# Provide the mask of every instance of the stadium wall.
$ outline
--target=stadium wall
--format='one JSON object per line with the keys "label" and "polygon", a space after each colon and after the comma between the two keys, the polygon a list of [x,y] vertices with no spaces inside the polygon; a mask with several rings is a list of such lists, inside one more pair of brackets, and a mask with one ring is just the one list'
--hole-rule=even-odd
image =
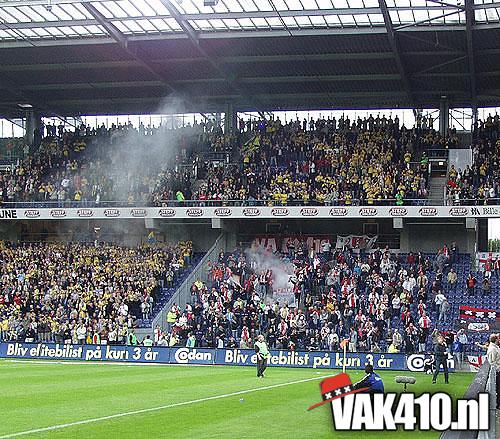
{"label": "stadium wall", "polygon": [[92,242],[96,239],[105,242],[110,242],[126,246],[135,246],[143,244],[147,241],[147,237],[151,230],[155,230],[155,238],[159,241],[174,245],[181,241],[192,240],[196,245],[196,252],[206,252],[212,246],[220,231],[212,228],[211,223],[206,221],[198,221],[174,222],[166,220],[154,220],[146,224],[145,219],[118,219],[88,220],[80,219],[78,220],[42,220],[34,221],[22,220],[0,221],[0,240],[15,242]]}
{"label": "stadium wall", "polygon": [[49,219],[33,221],[24,219],[0,221],[0,239],[16,242],[20,241],[35,242],[41,241],[76,242],[92,242],[96,239],[123,245],[134,246],[145,243],[151,230],[155,230],[155,238],[159,241],[174,244],[180,241],[191,240],[196,244],[196,251],[205,252],[209,250],[222,231],[226,234],[224,251],[233,251],[237,245],[249,245],[255,236],[266,235],[329,235],[334,241],[337,235],[378,235],[378,242],[381,247],[387,245],[394,250],[434,252],[444,243],[456,242],[461,252],[474,254],[476,250],[476,220],[470,218],[438,219],[428,220],[405,218],[378,219],[368,218],[319,219],[315,218],[257,219],[159,219],[140,218],[133,219],[119,218],[115,219]]}
{"label": "stadium wall", "polygon": [[467,228],[463,220],[449,220],[445,222],[427,223],[420,223],[412,221],[406,221],[401,231],[400,246],[401,251],[411,251],[436,252],[438,247],[442,247],[443,243],[451,244],[454,240],[461,252],[473,254],[475,252],[476,234],[476,230]]}

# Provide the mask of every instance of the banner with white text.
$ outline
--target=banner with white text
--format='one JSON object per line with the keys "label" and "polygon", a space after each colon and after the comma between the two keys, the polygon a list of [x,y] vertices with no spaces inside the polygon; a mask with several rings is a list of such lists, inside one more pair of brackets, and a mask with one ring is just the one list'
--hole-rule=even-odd
{"label": "banner with white text", "polygon": [[[252,366],[257,364],[257,356],[253,350],[243,349],[215,349],[203,348],[126,346],[108,345],[86,345],[41,343],[1,342],[0,347],[0,358],[43,360],[62,360],[102,362],[156,363],[171,364]],[[268,364],[272,367],[283,367],[325,369],[341,369],[345,363],[346,369],[363,369],[368,364],[372,364],[376,370],[414,370],[418,359],[401,353],[397,354],[369,353],[348,353],[345,361],[341,352],[310,351],[312,352],[277,350],[271,349]]]}

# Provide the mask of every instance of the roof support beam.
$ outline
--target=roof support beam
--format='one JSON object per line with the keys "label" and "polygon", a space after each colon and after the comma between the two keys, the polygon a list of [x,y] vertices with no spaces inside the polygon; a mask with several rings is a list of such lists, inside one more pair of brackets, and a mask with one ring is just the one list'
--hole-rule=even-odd
{"label": "roof support beam", "polygon": [[[389,60],[394,58],[393,52],[360,52],[358,53],[337,53],[309,54],[299,55],[295,54],[285,55],[264,55],[260,56],[252,55],[231,56],[218,58],[221,64],[266,63],[312,61],[334,61],[357,60]],[[22,64],[0,64],[0,72],[37,71],[76,70],[93,69],[114,69],[131,68],[140,66],[136,59],[124,61],[101,61],[58,63]],[[149,63],[159,66],[174,64],[178,65],[183,64],[203,63],[207,60],[202,57],[190,57],[188,58],[175,58],[151,59]],[[428,55],[430,52],[407,52],[410,56]],[[450,53],[439,52],[431,54],[436,56],[449,55],[455,55],[462,52]]]}
{"label": "roof support beam", "polygon": [[474,5],[474,0],[465,0],[466,28],[467,49],[467,53],[468,65],[470,77],[470,94],[472,103],[473,113],[476,113],[475,109],[477,109],[477,97],[476,74],[474,55],[473,40],[473,27],[475,23],[475,15],[473,7]]}
{"label": "roof support beam", "polygon": [[[388,8],[391,11],[396,10],[400,11],[421,10],[443,10],[461,8],[465,11],[465,7],[439,0],[427,0],[427,2],[436,4],[438,6],[424,5],[392,6]],[[35,6],[39,5],[43,6],[47,6],[47,0],[0,0],[0,8],[5,7]],[[379,13],[379,9],[372,7],[367,7],[363,8],[341,8],[335,9],[332,13],[339,15],[347,14],[366,13]],[[99,2],[101,0],[51,0],[51,4],[54,5],[93,3]],[[474,9],[481,9],[496,8],[500,7],[500,2],[493,2],[484,4],[478,3],[473,6]],[[287,13],[290,11],[280,11],[280,15],[283,12]],[[327,9],[323,9],[324,13],[328,11]],[[212,13],[204,15],[214,15]],[[292,11],[296,13],[301,11]]]}
{"label": "roof support beam", "polygon": [[137,60],[143,67],[160,80],[162,81],[170,92],[174,92],[176,91],[166,79],[156,66],[151,64],[137,49],[133,50],[129,47],[127,38],[120,32],[118,28],[105,17],[90,3],[85,2],[81,4],[97,21],[102,27],[104,27],[109,34],[119,45],[122,49]]}
{"label": "roof support beam", "polygon": [[[435,0],[427,0],[430,2],[436,3],[440,6],[431,6],[427,5],[415,6],[397,6],[388,8],[391,10],[398,10],[402,11],[415,10],[428,10],[426,9],[444,10],[458,7],[455,5]],[[378,8],[372,7],[361,7],[359,8],[337,8],[334,10],[323,9],[323,14],[330,12],[339,15],[365,13],[379,13]],[[39,5],[43,6],[47,6],[47,0],[0,0],[0,8],[5,7],[35,6]],[[80,4],[85,3],[95,3],[100,1],[98,0],[51,0],[51,5],[57,5],[72,4],[76,3]],[[488,7],[490,4],[483,5],[479,4],[475,6],[478,8]],[[301,12],[300,10],[292,11],[285,10],[280,12],[280,14],[283,12],[287,13],[292,12]],[[204,15],[216,15],[218,13],[210,13]],[[270,11],[261,11],[265,13]],[[228,14],[223,12],[219,14]]]}
{"label": "roof support beam", "polygon": [[453,15],[457,14],[461,12],[461,10],[454,10],[456,11],[448,12],[448,13],[437,16],[407,24],[399,26],[394,28],[394,31],[398,31],[411,27],[418,26],[422,24],[429,23],[438,19],[440,19]]}
{"label": "roof support beam", "polygon": [[[313,81],[328,82],[374,81],[383,81],[400,80],[400,74],[367,74],[365,75],[334,75],[296,76],[244,77],[240,79],[240,82],[246,84],[277,84],[300,83],[309,83]],[[60,90],[85,90],[89,89],[132,88],[138,88],[159,87],[163,83],[159,81],[129,81],[117,82],[109,82],[75,83],[61,83],[39,84],[28,85],[21,87],[22,90],[37,91]],[[182,85],[211,84],[225,82],[225,78],[201,78],[199,79],[186,79],[173,81],[172,84],[177,85]]]}
{"label": "roof support beam", "polygon": [[[199,40],[208,40],[237,39],[289,37],[289,32],[285,29],[271,29],[267,30],[246,30],[242,31],[236,30],[228,32],[220,31],[202,31],[197,34]],[[309,36],[358,35],[386,34],[386,29],[384,25],[371,27],[367,26],[336,28],[323,28],[293,29],[294,36]],[[71,46],[104,45],[116,44],[116,40],[110,37],[95,37],[84,38],[59,38],[53,39],[31,38],[31,42],[36,42],[36,47]],[[461,24],[453,25],[414,26],[400,30],[398,34],[410,37],[415,33],[430,32],[434,34],[442,32],[466,32],[466,26]],[[126,39],[130,42],[156,41],[186,39],[186,35],[181,32],[171,32],[169,33],[152,33],[131,35]],[[32,47],[33,43],[23,40],[5,39],[0,41],[0,50],[5,49],[28,47]],[[500,22],[491,22],[489,23],[475,23],[474,30],[500,29]]]}
{"label": "roof support beam", "polygon": [[255,106],[255,110],[259,110],[260,104],[244,90],[240,86],[232,75],[226,72],[219,62],[209,55],[207,51],[201,46],[197,33],[191,25],[179,12],[170,0],[160,0],[162,4],[166,7],[170,14],[176,21],[188,37],[194,47],[231,86],[234,90],[241,94],[244,98],[248,99],[248,102]]}
{"label": "roof support beam", "polygon": [[418,71],[413,74],[415,76],[430,72],[436,69],[464,60],[466,57],[466,55],[458,57],[457,57],[432,66],[423,70]]}
{"label": "roof support beam", "polygon": [[410,83],[407,77],[402,58],[400,48],[388,9],[387,4],[385,0],[379,0],[379,6],[383,16],[388,38],[391,48],[394,54],[396,63],[401,79],[404,88],[407,94],[410,105],[414,106],[414,101],[411,88]]}
{"label": "roof support beam", "polygon": [[463,10],[465,10],[464,6],[459,5],[455,5],[439,0],[427,0],[428,2],[437,4],[443,7],[457,8]]}

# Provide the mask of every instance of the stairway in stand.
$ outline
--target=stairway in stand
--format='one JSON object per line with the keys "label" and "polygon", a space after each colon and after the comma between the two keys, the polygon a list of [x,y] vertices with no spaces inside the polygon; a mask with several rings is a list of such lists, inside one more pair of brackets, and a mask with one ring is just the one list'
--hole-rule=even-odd
{"label": "stairway in stand", "polygon": [[429,202],[429,205],[444,205],[444,188],[446,184],[446,177],[437,177],[431,177],[429,188],[429,194],[428,198]]}

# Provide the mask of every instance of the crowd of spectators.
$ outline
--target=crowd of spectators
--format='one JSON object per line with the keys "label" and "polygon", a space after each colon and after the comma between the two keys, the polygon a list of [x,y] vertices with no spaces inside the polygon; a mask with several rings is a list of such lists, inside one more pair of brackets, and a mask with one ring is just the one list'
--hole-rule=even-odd
{"label": "crowd of spectators", "polygon": [[0,331],[2,340],[86,343],[125,343],[139,318],[149,318],[159,292],[158,283],[173,283],[192,256],[192,242],[182,242],[172,247],[161,244],[131,248],[107,244],[46,243],[30,244],[16,244],[4,243],[0,251],[0,262],[2,269],[0,280]]}
{"label": "crowd of spectators", "polygon": [[[201,204],[238,200],[245,203],[308,204],[373,204],[380,203],[403,204],[409,200],[426,198],[428,190],[429,149],[451,147],[456,141],[453,131],[444,138],[427,127],[427,123],[420,123],[408,130],[397,118],[371,117],[351,121],[347,117],[283,122],[279,118],[239,124],[240,131],[225,135],[217,125],[206,123],[171,130],[141,126],[134,128],[131,124],[92,128],[83,125],[68,131],[63,125],[46,125],[39,149],[11,171],[0,175],[0,199],[6,202],[48,201],[62,204],[70,202],[88,202],[94,204],[115,201],[125,204],[163,205],[172,200],[179,202],[194,200]],[[223,153],[223,158],[215,161],[206,160],[206,153]]]}
{"label": "crowd of spectators", "polygon": [[217,162],[208,168],[204,182],[194,190],[189,186],[181,190],[190,194],[192,199],[199,200],[203,203],[237,200],[253,203],[258,202],[280,204],[374,204],[389,200],[394,204],[404,204],[405,200],[426,198],[428,190],[428,149],[450,146],[457,140],[453,135],[443,138],[433,131],[426,128],[408,129],[400,124],[398,118],[371,117],[352,121],[347,118],[293,121],[283,124],[279,118],[253,124],[250,139],[238,147],[240,158],[238,163],[222,164]]}
{"label": "crowd of spectators", "polygon": [[480,121],[479,126],[475,131],[475,137],[472,149],[472,166],[467,165],[464,169],[457,169],[452,165],[449,170],[447,177],[447,200],[448,204],[498,204],[500,197],[500,120],[498,114],[494,116],[489,115],[485,121]]}
{"label": "crowd of spectators", "polygon": [[[350,351],[403,353],[428,352],[431,339],[449,318],[450,305],[443,291],[444,284],[456,282],[453,267],[458,257],[458,249],[454,243],[449,248],[445,245],[432,260],[420,253],[403,255],[392,253],[388,248],[357,254],[347,249],[333,251],[327,244],[318,253],[302,244],[289,245],[286,253],[273,254],[268,249],[254,259],[253,252],[243,251],[220,255],[218,260],[206,266],[206,278],[197,280],[192,286],[192,302],[182,309],[174,304],[167,317],[168,328],[164,334],[158,327],[155,333],[155,344],[172,346],[180,345],[208,347],[252,348],[256,334],[264,334],[271,348],[297,350],[338,350],[341,341],[348,339]],[[279,257],[278,267],[282,264],[289,266],[290,288],[295,300],[289,303],[272,300],[273,283],[277,280],[277,272],[258,266],[265,257],[273,259]],[[464,352],[467,336],[459,333],[462,343],[455,346],[456,352]]]}
{"label": "crowd of spectators", "polygon": [[48,124],[43,128],[44,136],[37,151],[12,169],[0,174],[0,202],[28,202],[32,201],[56,203],[63,206],[71,202],[89,202],[92,206],[107,201],[117,201],[123,204],[151,204],[156,186],[163,177],[162,169],[168,169],[167,175],[176,186],[181,186],[183,176],[178,164],[188,161],[194,151],[202,150],[211,144],[211,139],[218,136],[217,131],[207,131],[206,124],[189,125],[173,130],[140,126],[136,129],[130,125],[113,125],[108,129],[104,127],[92,128],[83,125],[72,130],[65,130],[62,124],[58,126]]}

